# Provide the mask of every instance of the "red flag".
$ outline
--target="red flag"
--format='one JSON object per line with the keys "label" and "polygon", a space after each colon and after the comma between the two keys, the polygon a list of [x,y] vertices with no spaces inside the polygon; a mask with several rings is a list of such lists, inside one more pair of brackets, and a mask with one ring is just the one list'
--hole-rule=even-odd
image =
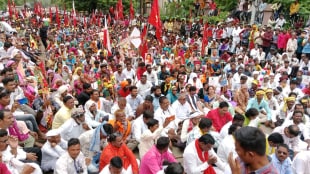
{"label": "red flag", "polygon": [[135,15],[135,13],[133,5],[132,0],[130,0],[130,19],[133,20]]}
{"label": "red flag", "polygon": [[154,0],[152,5],[150,15],[148,21],[151,25],[153,25],[156,29],[161,28],[160,14],[159,11],[158,0]]}
{"label": "red flag", "polygon": [[59,16],[58,7],[56,7],[56,22],[58,26],[59,29],[60,27],[60,21]]}
{"label": "red flag", "polygon": [[102,18],[98,17],[98,26],[101,27],[101,19]]}
{"label": "red flag", "polygon": [[207,22],[204,26],[203,37],[202,41],[201,56],[204,56],[205,52],[205,48],[208,43],[208,35],[207,37],[208,33],[208,24]]}
{"label": "red flag", "polygon": [[108,20],[107,18],[108,22],[107,20],[108,24],[108,26],[111,22],[111,16],[112,15],[108,14]]}
{"label": "red flag", "polygon": [[118,15],[118,19],[124,20],[122,19],[124,19],[123,12],[123,7],[122,0],[118,0],[117,7]]}
{"label": "red flag", "polygon": [[12,16],[12,11],[11,2],[12,1],[8,0],[8,8],[10,19]]}
{"label": "red flag", "polygon": [[105,21],[104,34],[103,43],[104,47],[108,50],[108,55],[111,56],[112,54],[111,49],[111,45],[110,41],[109,32],[108,30],[106,17],[105,16]]}
{"label": "red flag", "polygon": [[92,15],[91,23],[96,25],[97,22],[96,17],[94,12],[93,10]]}
{"label": "red flag", "polygon": [[158,4],[158,0],[154,0],[152,6],[150,14],[148,21],[148,22],[156,28],[156,37],[158,40],[158,41],[162,43],[161,34],[162,30],[162,26],[161,24],[159,8]]}
{"label": "red flag", "polygon": [[53,15],[52,14],[52,10],[50,6],[49,10],[49,14],[50,22],[52,22]]}
{"label": "red flag", "polygon": [[144,61],[145,57],[145,56],[148,51],[148,47],[146,37],[147,39],[147,26],[145,25],[141,35],[141,39],[142,43],[139,48],[141,56],[142,56]]}
{"label": "red flag", "polygon": [[65,26],[68,26],[69,25],[69,21],[68,16],[66,11],[66,7],[64,5],[64,14],[63,19],[64,17],[64,22]]}

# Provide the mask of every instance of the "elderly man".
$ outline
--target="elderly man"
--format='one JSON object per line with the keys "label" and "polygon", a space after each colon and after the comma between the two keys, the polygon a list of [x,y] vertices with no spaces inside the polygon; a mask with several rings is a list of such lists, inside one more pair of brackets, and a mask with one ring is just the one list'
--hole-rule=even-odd
{"label": "elderly man", "polygon": [[44,172],[52,172],[55,167],[56,163],[56,162],[61,155],[66,152],[67,146],[67,142],[62,139],[58,130],[54,129],[55,130],[51,130],[46,134],[47,138],[47,142],[43,145],[42,150],[42,160],[41,167]]}
{"label": "elderly man", "polygon": [[189,118],[190,114],[192,111],[192,109],[190,105],[187,101],[186,98],[186,94],[182,93],[178,98],[178,100],[177,100],[172,104],[172,108],[176,111],[176,117],[181,120],[183,120]]}
{"label": "elderly man", "polygon": [[123,110],[125,113],[127,119],[131,121],[132,120],[135,118],[134,112],[133,111],[129,103],[128,105],[127,102],[126,98],[122,97],[119,97],[117,103],[115,103],[111,109],[111,112],[114,117],[113,118],[109,118],[109,120],[116,118],[115,117],[115,112],[118,110]]}
{"label": "elderly man", "polygon": [[92,129],[90,125],[85,121],[85,118],[83,109],[79,108],[74,108],[72,111],[72,113],[71,118],[66,121],[66,122],[57,129],[62,138],[66,141],[68,141],[72,138],[78,138],[80,135],[88,130]]}

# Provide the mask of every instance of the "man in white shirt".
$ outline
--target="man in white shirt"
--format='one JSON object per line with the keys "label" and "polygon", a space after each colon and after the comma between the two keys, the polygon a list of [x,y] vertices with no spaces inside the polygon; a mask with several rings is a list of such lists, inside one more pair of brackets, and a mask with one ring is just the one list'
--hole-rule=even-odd
{"label": "man in white shirt", "polygon": [[55,167],[57,159],[63,154],[66,152],[67,144],[67,142],[62,139],[57,129],[52,130],[48,131],[46,135],[47,139],[46,143],[43,146],[41,150],[42,150],[42,158],[41,167],[44,172],[52,171]]}
{"label": "man in white shirt", "polygon": [[304,95],[304,93],[300,90],[302,89],[297,88],[297,84],[298,84],[297,80],[290,80],[290,85],[283,89],[283,93],[284,97],[288,97],[291,92],[293,92],[297,94],[297,98],[296,98],[297,100],[301,99]]}
{"label": "man in white shirt", "polygon": [[125,174],[127,173],[125,169],[124,171],[122,159],[118,156],[116,156],[111,159],[109,164],[104,167],[100,173],[101,174]]}
{"label": "man in white shirt", "polygon": [[127,63],[126,66],[126,67],[127,68],[123,69],[122,74],[124,74],[126,78],[127,79],[131,79],[134,83],[136,75],[134,69],[132,69],[132,67],[131,63]]}
{"label": "man in white shirt", "polygon": [[109,120],[114,119],[115,117],[114,115],[115,111],[119,110],[120,109],[124,111],[126,115],[126,118],[130,120],[130,121],[134,119],[135,117],[134,113],[131,107],[127,102],[126,98],[120,97],[119,99],[118,97],[118,102],[113,105],[111,109],[112,117],[114,118],[109,118]]}
{"label": "man in white shirt", "polygon": [[[11,43],[7,42],[6,41],[1,49],[0,47],[0,61],[4,64],[6,64],[9,58],[10,59],[11,57],[10,49],[14,48],[15,47],[11,47]],[[4,68],[3,66],[1,70]]]}
{"label": "man in white shirt", "polygon": [[[222,173],[225,169],[225,165],[213,150],[213,146],[215,142],[214,138],[210,135],[209,134],[205,134],[198,139],[190,143],[185,149],[183,154],[184,166],[185,172],[189,174],[202,174],[206,171],[212,171],[218,174]],[[212,167],[214,163],[218,167]]]}
{"label": "man in white shirt", "polygon": [[2,153],[2,159],[3,163],[5,163],[9,171],[13,174],[27,173],[36,174],[42,174],[42,172],[40,168],[40,166],[35,163],[25,163],[20,160],[25,160],[27,157],[27,153],[22,149],[18,147],[18,140],[16,137],[8,136],[8,132],[4,129],[0,129],[0,153]]}
{"label": "man in white shirt", "polygon": [[299,136],[298,136],[300,132],[299,127],[296,125],[289,125],[291,126],[283,127],[285,126],[280,127],[276,127],[273,131],[274,134],[276,132],[281,134],[283,138],[284,142],[284,143],[288,145],[290,149],[290,157],[292,158],[294,154],[300,151],[299,146]]}
{"label": "man in white shirt", "polygon": [[143,112],[143,116],[139,116],[138,118],[133,121],[132,126],[132,130],[131,128],[132,134],[132,138],[140,142],[140,138],[144,131],[148,130],[147,123],[151,118],[154,118],[154,115],[152,111],[146,110]]}
{"label": "man in white shirt", "polygon": [[234,143],[235,145],[234,136],[233,138],[233,133],[238,129],[243,127],[237,124],[233,124],[229,127],[228,134],[221,142],[218,148],[217,153],[218,157],[226,164],[228,164],[228,159],[230,152],[233,152],[234,156],[237,157],[237,152],[236,154]]}
{"label": "man in white shirt", "polygon": [[310,165],[310,151],[304,151],[299,153],[294,157],[294,158],[292,166],[293,170],[294,173],[297,174],[307,174],[309,173]]}
{"label": "man in white shirt", "polygon": [[232,121],[226,123],[222,128],[220,132],[220,139],[224,139],[228,134],[229,127],[233,124],[237,124],[241,126],[243,125],[245,118],[243,115],[236,113],[238,114],[235,114]]}
{"label": "man in white shirt", "polygon": [[136,110],[139,105],[144,101],[142,97],[138,94],[138,90],[136,86],[132,86],[129,88],[130,92],[130,96],[129,94],[126,98],[127,102],[131,107],[133,111],[134,115],[136,115]]}
{"label": "man in white shirt", "polygon": [[160,107],[156,110],[154,114],[155,116],[154,118],[159,121],[159,126],[163,126],[163,122],[164,123],[166,118],[168,118],[171,120],[170,124],[166,127],[162,133],[162,136],[167,136],[171,137],[176,135],[176,133],[178,126],[179,120],[175,115],[175,111],[170,105],[169,101],[166,96],[161,96],[159,99],[159,101]]}
{"label": "man in white shirt", "polygon": [[114,76],[116,81],[116,84],[118,84],[123,81],[126,80],[126,76],[122,71],[122,66],[121,65],[117,65],[117,70],[118,71],[114,72]]}
{"label": "man in white shirt", "polygon": [[142,75],[140,80],[138,81],[136,85],[138,89],[138,94],[141,95],[142,98],[144,98],[148,95],[150,94],[151,87],[153,86],[151,82],[149,81],[147,81],[147,77],[146,75]]}
{"label": "man in white shirt", "polygon": [[146,65],[146,70],[143,75],[146,75],[147,81],[151,82],[153,85],[158,85],[158,77],[156,72],[152,70],[152,68],[150,64]]}
{"label": "man in white shirt", "polygon": [[108,113],[112,112],[111,111],[111,108],[113,104],[113,100],[111,100],[110,96],[106,98],[100,97],[99,92],[98,90],[94,89],[90,92],[90,98],[85,104],[86,106],[87,102],[88,102],[92,101],[96,103],[96,108],[99,110],[104,111]]}
{"label": "man in white shirt", "polygon": [[[85,117],[83,109],[77,108],[72,111],[72,113],[71,118],[68,120],[57,129],[59,134],[60,134],[63,139],[63,140],[68,141],[72,138],[78,138],[80,135],[88,130],[92,129],[92,127],[86,122],[85,121]],[[100,122],[99,125],[101,124]]]}
{"label": "man in white shirt", "polygon": [[68,151],[61,156],[59,158],[56,163],[55,169],[54,170],[54,174],[88,174],[87,169],[87,165],[89,165],[90,161],[90,159],[84,157],[83,153],[80,150],[80,143],[79,139],[73,138],[68,141]]}
{"label": "man in white shirt", "polygon": [[177,100],[172,104],[172,108],[176,111],[176,117],[182,121],[182,120],[187,119],[189,118],[190,114],[192,111],[190,104],[187,102],[186,98],[186,94],[182,93],[178,98],[178,100]]}

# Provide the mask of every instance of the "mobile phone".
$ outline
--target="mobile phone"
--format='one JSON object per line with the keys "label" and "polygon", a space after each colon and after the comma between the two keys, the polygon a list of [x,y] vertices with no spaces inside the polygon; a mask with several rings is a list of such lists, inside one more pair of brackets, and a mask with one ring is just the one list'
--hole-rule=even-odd
{"label": "mobile phone", "polygon": [[27,98],[23,98],[16,101],[18,102],[18,103],[22,105],[22,104],[26,104],[28,101],[28,99]]}

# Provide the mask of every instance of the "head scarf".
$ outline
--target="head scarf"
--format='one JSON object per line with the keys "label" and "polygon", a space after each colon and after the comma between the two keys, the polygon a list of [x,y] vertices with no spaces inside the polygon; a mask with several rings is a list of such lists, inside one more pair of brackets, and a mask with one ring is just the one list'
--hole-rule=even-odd
{"label": "head scarf", "polygon": [[94,134],[91,139],[90,148],[89,150],[93,152],[100,152],[100,131],[103,135],[104,136],[108,136],[103,127],[104,124],[105,126],[106,122],[103,122],[95,129]]}
{"label": "head scarf", "polygon": [[5,67],[9,67],[14,63],[16,62],[12,60],[9,60],[5,66]]}
{"label": "head scarf", "polygon": [[265,92],[263,90],[259,90],[257,91],[256,92],[256,96],[259,95],[265,95]]}
{"label": "head scarf", "polygon": [[68,89],[66,85],[64,85],[60,86],[57,90],[57,91],[59,94],[63,94],[64,92],[68,90]]}
{"label": "head scarf", "polygon": [[95,101],[89,100],[85,103],[84,109],[86,113],[89,113],[91,111],[89,110],[92,105],[97,103],[93,102]]}
{"label": "head scarf", "polygon": [[80,70],[82,70],[82,68],[81,67],[77,67],[74,72],[74,75],[79,75],[76,73]]}
{"label": "head scarf", "polygon": [[296,97],[287,97],[286,99],[285,97],[284,103],[285,101],[284,106],[282,110],[285,112],[287,112],[288,106],[287,108],[287,103],[291,101],[294,101],[294,103],[296,99],[294,98]]}

